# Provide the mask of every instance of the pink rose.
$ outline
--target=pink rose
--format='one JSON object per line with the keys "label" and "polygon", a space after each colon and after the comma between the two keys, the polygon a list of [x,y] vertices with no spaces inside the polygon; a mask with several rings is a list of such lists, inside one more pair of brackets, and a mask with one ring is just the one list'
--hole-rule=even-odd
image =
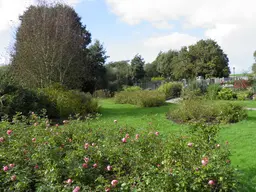
{"label": "pink rose", "polygon": [[0,143],[3,143],[4,142],[4,138],[2,137],[0,137]]}
{"label": "pink rose", "polygon": [[127,138],[125,139],[129,138],[129,134],[126,134],[125,138]]}
{"label": "pink rose", "polygon": [[136,134],[135,138],[138,139],[139,139],[139,134]]}
{"label": "pink rose", "polygon": [[112,180],[111,183],[111,184],[114,188],[118,183],[118,180]]}
{"label": "pink rose", "polygon": [[7,130],[7,134],[10,135],[11,135],[12,131],[13,130]]}
{"label": "pink rose", "polygon": [[122,138],[122,142],[125,143],[127,142],[126,138]]}
{"label": "pink rose", "polygon": [[112,170],[112,166],[108,165],[106,169],[108,170],[106,171],[111,171]]}
{"label": "pink rose", "polygon": [[32,142],[35,142],[36,140],[36,138],[32,138]]}
{"label": "pink rose", "polygon": [[72,184],[73,180],[72,182],[72,179],[69,179],[65,182],[68,184]]}
{"label": "pink rose", "polygon": [[10,169],[11,168],[14,168],[15,166],[15,164],[9,164]]}
{"label": "pink rose", "polygon": [[16,175],[12,175],[14,176],[11,176],[11,181],[15,181],[16,179]]}
{"label": "pink rose", "polygon": [[40,167],[37,165],[35,165],[34,168],[37,169]]}
{"label": "pink rose", "polygon": [[108,187],[106,189],[105,187],[105,192],[110,192],[111,189]]}
{"label": "pink rose", "polygon": [[206,166],[207,165],[209,160],[208,157],[204,157],[201,162],[203,166]]}
{"label": "pink rose", "polygon": [[80,187],[78,186],[76,186],[73,191],[74,192],[79,192],[80,191]]}
{"label": "pink rose", "polygon": [[84,159],[85,163],[88,163],[89,162],[89,158],[85,157]]}
{"label": "pink rose", "polygon": [[92,146],[96,146],[96,144],[94,143],[92,143]]}
{"label": "pink rose", "polygon": [[192,147],[193,145],[194,144],[190,142],[189,144],[188,142],[188,147]]}
{"label": "pink rose", "polygon": [[158,136],[159,134],[159,132],[155,132],[155,135]]}
{"label": "pink rose", "polygon": [[96,168],[99,166],[95,163],[94,165],[93,163],[93,167]]}
{"label": "pink rose", "polygon": [[85,143],[84,146],[85,149],[88,149],[89,145],[88,143]]}
{"label": "pink rose", "polygon": [[84,168],[88,168],[88,165],[85,163],[83,163],[82,167]]}
{"label": "pink rose", "polygon": [[212,186],[213,185],[216,183],[212,180],[209,180],[208,184]]}
{"label": "pink rose", "polygon": [[4,166],[3,169],[3,171],[7,172],[9,170],[8,166]]}

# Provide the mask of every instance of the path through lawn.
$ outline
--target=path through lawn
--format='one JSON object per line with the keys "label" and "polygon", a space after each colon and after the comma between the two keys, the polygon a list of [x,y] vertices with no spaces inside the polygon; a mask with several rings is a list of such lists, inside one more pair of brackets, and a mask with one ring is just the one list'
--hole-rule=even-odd
{"label": "path through lawn", "polygon": [[[256,191],[256,111],[248,111],[249,116],[247,120],[231,125],[225,126],[220,132],[220,139],[221,143],[225,144],[225,141],[229,141],[231,152],[232,153],[231,160],[233,166],[239,166],[239,169],[242,171],[243,177],[242,181],[247,189],[242,191]],[[151,122],[153,127],[157,130],[162,134],[169,132],[177,131],[181,129],[186,129],[186,126],[178,125],[166,119],[166,114],[169,109],[175,108],[175,104],[168,104],[164,106],[151,108],[143,108],[127,104],[116,104],[110,99],[109,99],[99,101],[102,107],[101,112],[102,116],[97,123],[101,124],[112,122],[116,119],[120,125],[126,125],[134,127],[139,129],[142,128],[147,128],[149,123]],[[246,105],[244,106],[252,107],[256,106],[255,103],[245,101],[245,102],[240,101],[238,102]]]}

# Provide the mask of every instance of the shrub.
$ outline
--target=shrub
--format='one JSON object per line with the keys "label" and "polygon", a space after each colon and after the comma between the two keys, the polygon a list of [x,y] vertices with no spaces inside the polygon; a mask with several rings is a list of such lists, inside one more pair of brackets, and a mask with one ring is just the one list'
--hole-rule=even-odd
{"label": "shrub", "polygon": [[143,107],[153,107],[160,106],[165,104],[165,96],[164,94],[157,91],[145,90],[141,91],[124,91],[120,92],[115,95],[115,102],[117,103],[124,104],[126,103],[136,105]]}
{"label": "shrub", "polygon": [[223,88],[222,90],[218,92],[218,98],[222,100],[233,100],[237,98],[236,92],[235,94],[232,90],[232,89],[227,88]]}
{"label": "shrub", "polygon": [[166,79],[163,77],[152,77],[151,80],[153,82],[160,81],[164,81]]}
{"label": "shrub", "polygon": [[158,89],[158,91],[163,92],[165,95],[166,99],[170,99],[179,97],[181,96],[182,88],[182,83],[176,82],[170,82],[168,83],[162,84]]}
{"label": "shrub", "polygon": [[110,98],[112,96],[109,90],[103,89],[99,90],[97,90],[93,93],[93,97],[98,98]]}
{"label": "shrub", "polygon": [[245,100],[252,99],[253,93],[253,91],[248,90],[246,91],[240,91],[236,93],[237,95],[237,99],[240,100]]}
{"label": "shrub", "polygon": [[[41,119],[33,114],[28,120],[32,126],[16,121],[12,124],[1,122],[0,138],[4,138],[0,141],[0,167],[2,168],[0,176],[0,191],[72,191],[76,187],[84,191],[122,191],[126,192],[133,191],[211,191],[237,191],[238,183],[236,170],[230,165],[228,146],[223,143],[219,145],[215,140],[209,140],[202,135],[207,135],[207,130],[216,130],[215,127],[209,127],[201,126],[195,129],[194,135],[182,132],[178,134],[173,133],[163,136],[151,128],[140,130],[125,126],[104,123],[104,126],[92,125],[78,121],[71,121],[63,126],[57,127],[47,127],[47,119]],[[5,134],[8,130],[9,135]]]}
{"label": "shrub", "polygon": [[78,92],[80,91],[72,90],[66,90],[66,89],[62,87],[56,88],[49,87],[47,88],[41,89],[39,92],[46,95],[54,105],[57,112],[54,116],[55,117],[67,117],[70,115],[80,114],[81,115],[85,115],[89,113],[94,113],[98,112],[99,108],[97,100],[93,99],[90,93]]}
{"label": "shrub", "polygon": [[218,97],[218,92],[221,91],[221,86],[218,84],[211,84],[213,85],[209,85],[207,89],[207,99],[212,100],[216,100]]}
{"label": "shrub", "polygon": [[178,123],[188,123],[201,122],[201,121],[209,123],[225,123],[233,123],[238,122],[246,118],[247,118],[247,114],[246,109],[244,109],[241,105],[233,103],[229,103],[219,102],[211,103],[201,100],[184,100],[178,107],[177,109],[168,112],[168,118]]}
{"label": "shrub", "polygon": [[138,91],[142,90],[142,88],[138,86],[123,86],[123,90],[129,92],[134,91]]}
{"label": "shrub", "polygon": [[26,89],[19,86],[11,85],[1,85],[0,95],[1,95],[1,109],[0,113],[1,116],[6,115],[8,115],[10,119],[18,112],[20,112],[24,115],[28,115],[30,111],[39,112],[43,109],[49,110],[49,111],[54,109],[54,107],[52,103],[42,94],[38,94],[38,93],[32,90]]}

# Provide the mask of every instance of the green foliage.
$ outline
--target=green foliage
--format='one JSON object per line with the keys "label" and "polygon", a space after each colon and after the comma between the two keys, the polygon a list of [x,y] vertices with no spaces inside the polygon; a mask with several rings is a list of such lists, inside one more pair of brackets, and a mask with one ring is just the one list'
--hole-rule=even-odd
{"label": "green foliage", "polygon": [[[33,114],[24,123],[16,120],[12,124],[1,122],[0,137],[4,138],[0,145],[0,167],[8,166],[8,170],[0,172],[0,191],[71,191],[78,185],[82,191],[105,191],[108,187],[112,191],[194,191],[236,191],[238,186],[237,173],[229,162],[229,154],[228,145],[218,143],[213,139],[209,140],[207,136],[208,131],[215,139],[217,128],[203,125],[196,125],[192,134],[182,132],[181,134],[168,134],[164,136],[152,127],[142,130],[137,130],[128,126],[120,126],[116,124],[105,124],[101,127],[78,121],[71,121],[63,126],[57,127],[48,125],[48,120]],[[117,186],[110,186],[113,180],[118,180]],[[8,137],[6,133],[8,129],[13,131]],[[66,183],[68,179],[72,179],[70,183]],[[122,142],[122,137],[127,142]],[[209,184],[210,179],[214,182]]]}
{"label": "green foliage", "polygon": [[138,91],[142,90],[142,88],[138,86],[123,86],[123,90],[127,92]]}
{"label": "green foliage", "polygon": [[1,108],[0,114],[1,116],[6,115],[11,119],[13,115],[14,115],[18,112],[20,112],[24,115],[28,115],[30,111],[36,112],[40,112],[43,108],[50,111],[54,111],[54,107],[50,101],[42,94],[39,94],[32,90],[26,89],[23,88],[19,86],[9,85],[1,85],[0,92],[0,106],[1,104],[0,110]]}
{"label": "green foliage", "polygon": [[166,79],[163,77],[152,77],[151,80],[152,82],[163,81]]}
{"label": "green foliage", "polygon": [[240,91],[236,92],[237,96],[237,100],[247,100],[251,99],[253,95],[253,91],[249,90],[245,91]]}
{"label": "green foliage", "polygon": [[145,73],[145,77],[150,80],[151,78],[159,76],[159,73],[157,71],[157,65],[154,63],[147,63],[144,67]]}
{"label": "green foliage", "polygon": [[237,97],[236,93],[232,91],[232,89],[227,88],[223,88],[222,90],[218,92],[218,98],[222,100],[233,100],[237,98]]}
{"label": "green foliage", "polygon": [[110,98],[112,95],[109,90],[103,89],[99,90],[97,90],[93,93],[93,97],[98,98]]}
{"label": "green foliage", "polygon": [[78,92],[80,91],[72,90],[65,90],[63,87],[57,88],[48,87],[48,88],[41,89],[39,92],[40,92],[47,96],[49,100],[53,103],[54,103],[55,107],[58,112],[58,113],[55,114],[55,117],[67,117],[71,115],[79,114],[83,116],[89,113],[94,113],[98,112],[99,108],[97,100],[93,99],[90,93]]}
{"label": "green foliage", "polygon": [[208,85],[207,85],[206,81],[202,80],[203,81],[199,81],[193,80],[195,81],[190,81],[187,87],[184,88],[182,94],[182,98],[186,100],[191,100],[201,97],[206,93]]}
{"label": "green foliage", "polygon": [[157,91],[142,90],[144,91],[122,91],[116,94],[115,97],[115,102],[117,103],[124,104],[126,103],[136,105],[143,107],[153,107],[160,106],[165,104],[165,97],[164,93],[161,93]]}
{"label": "green foliage", "polygon": [[209,123],[225,123],[223,124],[229,123],[233,123],[238,122],[247,118],[247,114],[246,109],[244,109],[241,105],[233,103],[211,103],[201,100],[185,100],[179,105],[177,109],[169,111],[168,117],[174,121],[178,123],[188,123],[201,122],[201,121]]}
{"label": "green foliage", "polygon": [[211,100],[215,100],[218,99],[218,94],[220,90],[221,92],[222,87],[218,84],[212,84],[208,86],[207,89],[207,93],[206,95],[207,99]]}
{"label": "green foliage", "polygon": [[143,79],[145,75],[144,66],[145,62],[141,55],[139,55],[137,54],[131,61],[131,71],[133,82],[137,82]]}
{"label": "green foliage", "polygon": [[168,82],[170,83],[165,83],[161,85],[158,89],[158,91],[163,92],[165,95],[166,99],[170,99],[179,97],[181,96],[182,88],[182,83],[176,82]]}

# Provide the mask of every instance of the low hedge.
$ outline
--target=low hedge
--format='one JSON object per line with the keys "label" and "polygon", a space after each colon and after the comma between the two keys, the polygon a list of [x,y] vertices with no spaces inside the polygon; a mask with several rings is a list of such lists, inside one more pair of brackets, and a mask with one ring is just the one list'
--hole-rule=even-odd
{"label": "low hedge", "polygon": [[201,100],[184,100],[176,109],[169,111],[168,116],[170,119],[178,123],[190,123],[199,122],[203,121],[209,123],[235,123],[247,118],[247,111],[241,105],[234,103],[217,102],[211,103]]}
{"label": "low hedge", "polygon": [[122,91],[116,94],[115,97],[115,102],[121,104],[130,104],[137,105],[143,107],[153,107],[160,106],[165,104],[165,94],[154,90],[155,91],[147,90],[139,91]]}

